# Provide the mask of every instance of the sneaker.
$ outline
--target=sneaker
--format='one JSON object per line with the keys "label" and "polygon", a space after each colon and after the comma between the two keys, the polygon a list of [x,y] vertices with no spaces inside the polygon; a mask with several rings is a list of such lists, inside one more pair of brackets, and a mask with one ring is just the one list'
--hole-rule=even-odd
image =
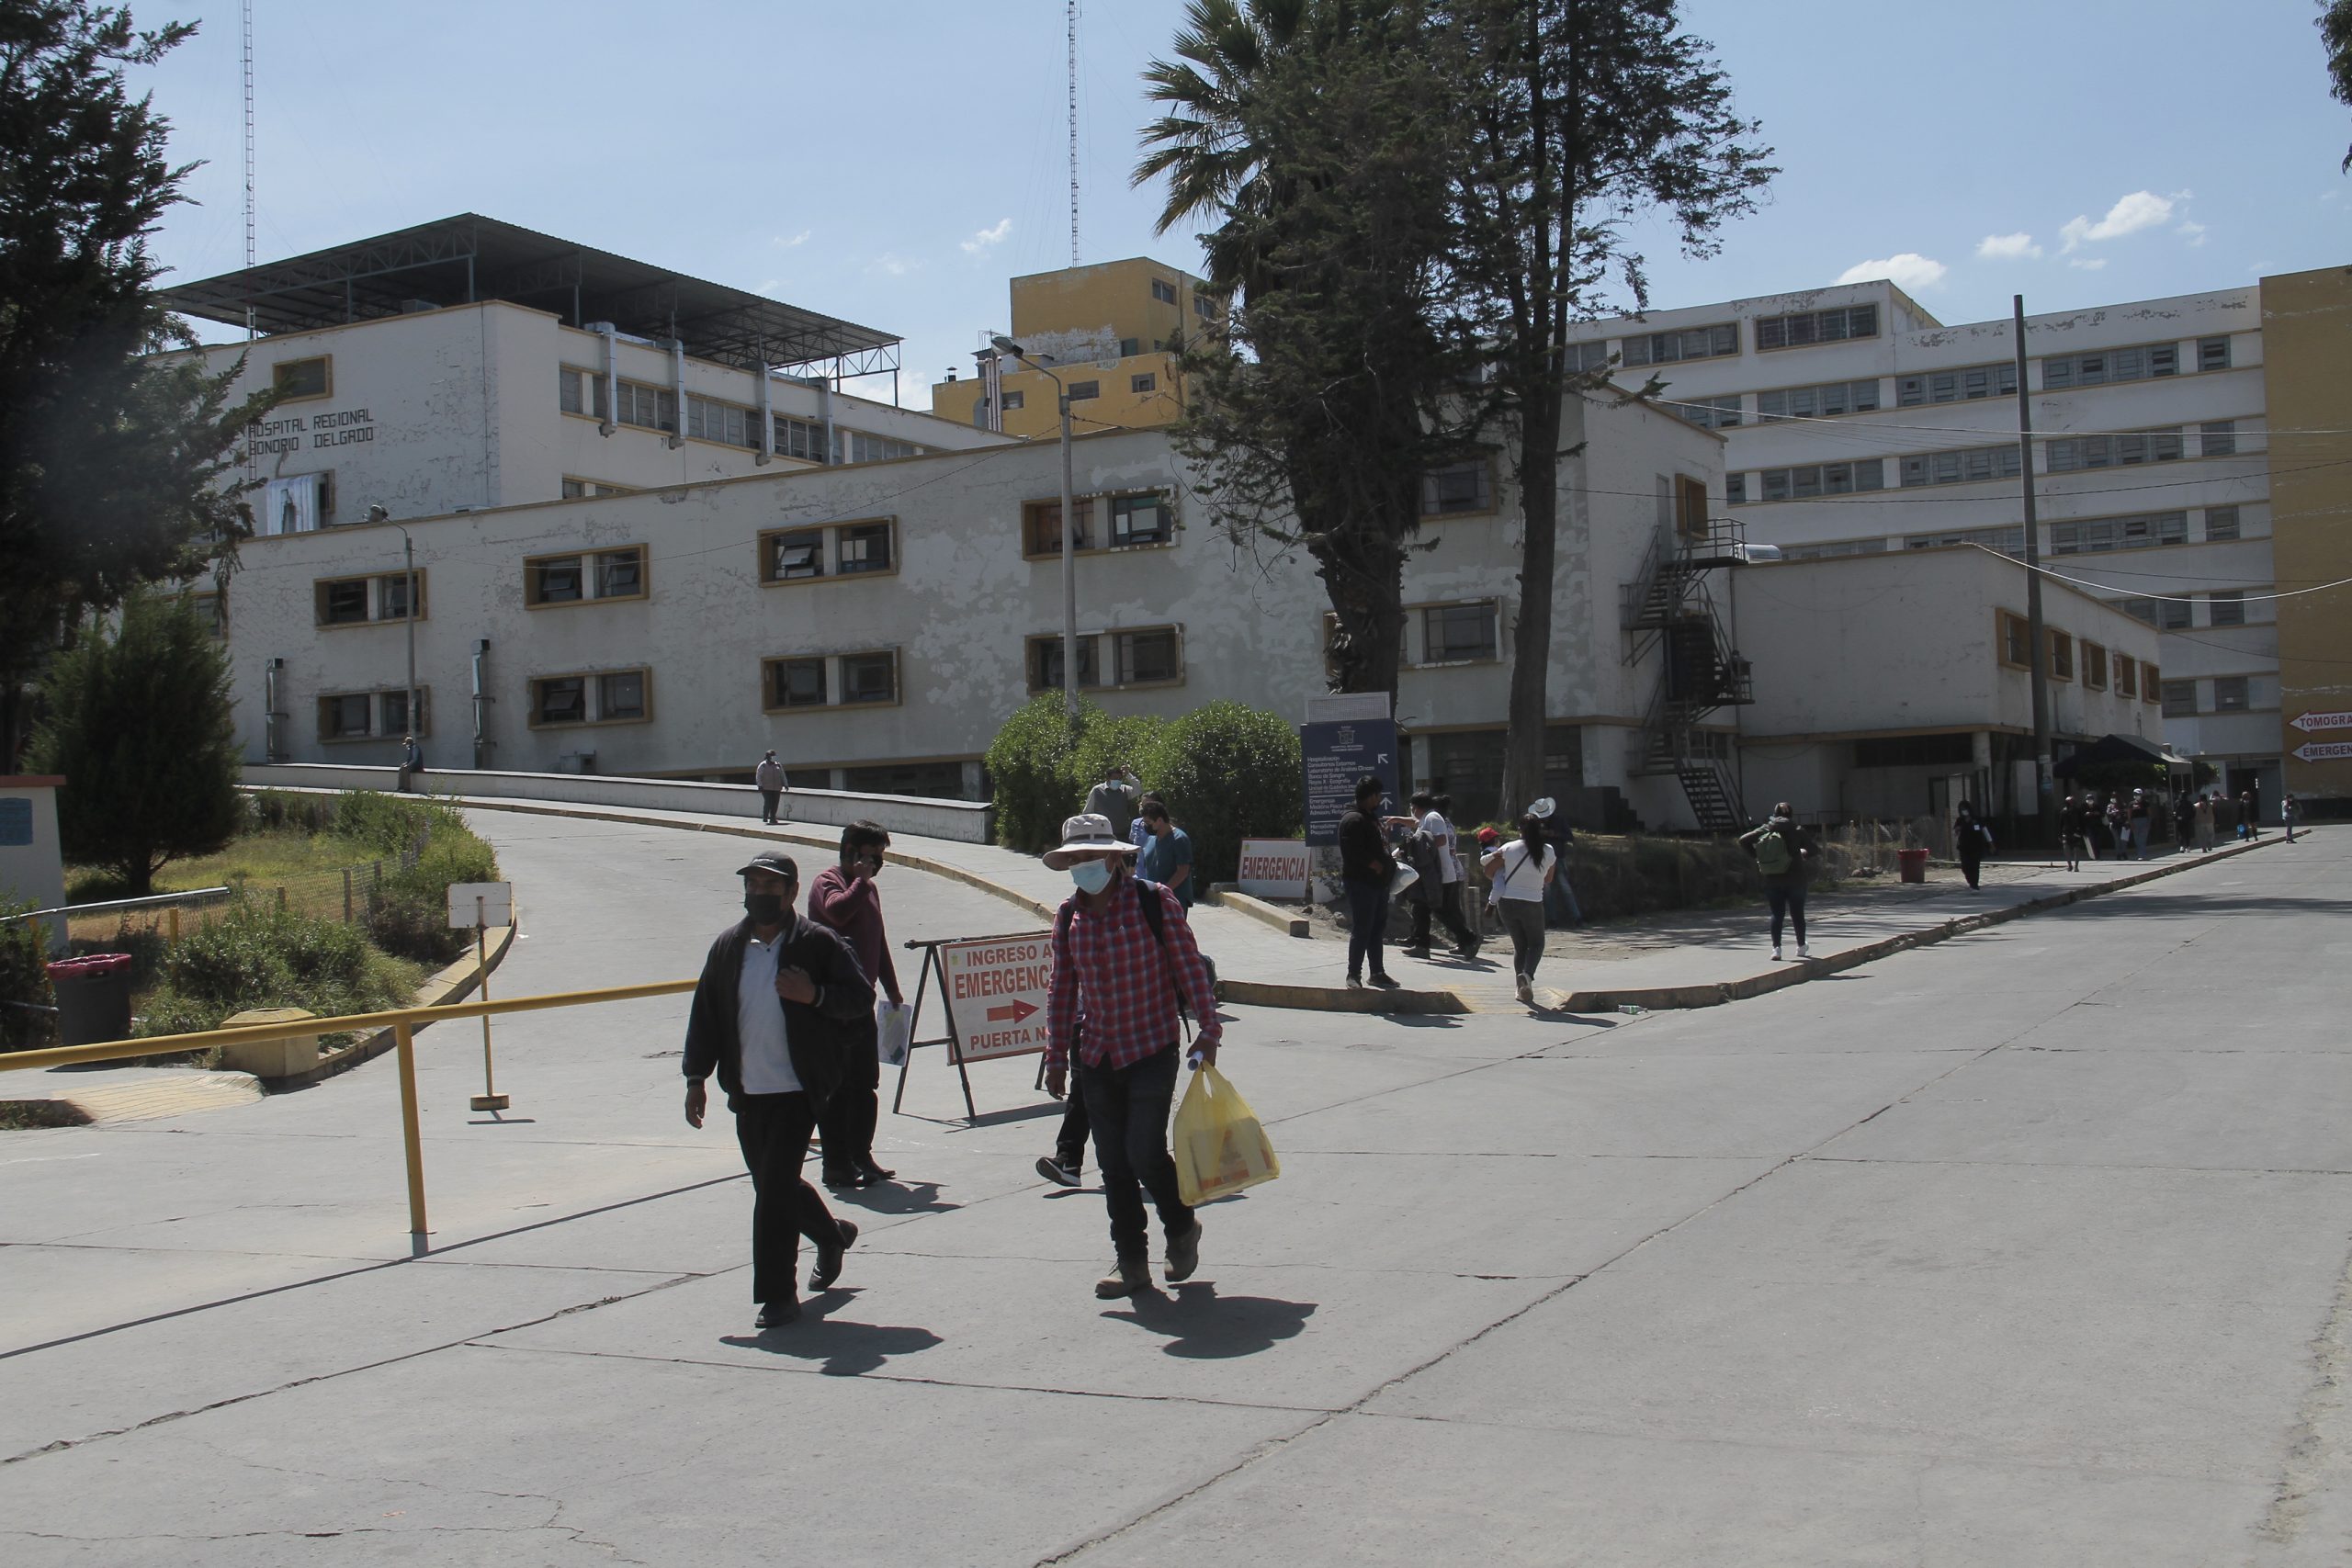
{"label": "sneaker", "polygon": [[820,1245],[808,1281],[808,1287],[813,1292],[829,1289],[838,1278],[843,1266],[845,1251],[855,1240],[859,1233],[856,1224],[844,1220],[836,1220],[841,1238],[838,1246],[828,1247]]}
{"label": "sneaker", "polygon": [[1046,1179],[1067,1188],[1075,1188],[1080,1185],[1080,1175],[1078,1166],[1062,1166],[1054,1156],[1040,1156],[1035,1165],[1036,1173]]}
{"label": "sneaker", "polygon": [[1456,945],[1453,954],[1458,959],[1464,961],[1476,961],[1479,949],[1476,944]]}
{"label": "sneaker", "polygon": [[1182,1236],[1170,1238],[1169,1242],[1165,1270],[1166,1279],[1172,1283],[1187,1280],[1196,1271],[1199,1259],[1199,1249],[1204,1229],[1202,1223],[1196,1217],[1188,1233]]}
{"label": "sneaker", "polygon": [[794,1297],[762,1304],[755,1325],[757,1329],[763,1331],[797,1322],[800,1315],[799,1304]]}
{"label": "sneaker", "polygon": [[1780,943],[1775,942],[1771,948],[1771,960],[1777,962],[1782,960],[1782,949]]}
{"label": "sneaker", "polygon": [[1811,957],[1808,947],[1801,942],[1797,948],[1797,958],[1801,961],[1808,961]]}
{"label": "sneaker", "polygon": [[1386,990],[1401,989],[1401,983],[1387,975],[1374,975],[1368,984],[1373,987]]}
{"label": "sneaker", "polygon": [[1115,1265],[1114,1271],[1099,1280],[1093,1288],[1099,1299],[1117,1299],[1148,1292],[1151,1288],[1148,1266],[1144,1260],[1123,1260]]}
{"label": "sneaker", "polygon": [[1346,980],[1346,988],[1353,990],[1364,988],[1363,983],[1358,976],[1349,975]]}
{"label": "sneaker", "polygon": [[1397,950],[1404,956],[1425,960],[1431,956],[1431,949],[1426,945],[1406,945]]}
{"label": "sneaker", "polygon": [[1515,990],[1518,999],[1523,1003],[1532,1004],[1533,999],[1532,983],[1528,976],[1522,975],[1515,976]]}

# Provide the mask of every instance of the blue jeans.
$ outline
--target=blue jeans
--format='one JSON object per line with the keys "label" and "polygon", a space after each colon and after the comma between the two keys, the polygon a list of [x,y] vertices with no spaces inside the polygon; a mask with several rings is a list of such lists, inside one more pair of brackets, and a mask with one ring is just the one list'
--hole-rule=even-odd
{"label": "blue jeans", "polygon": [[1383,940],[1388,909],[1388,896],[1385,887],[1367,882],[1348,880],[1344,885],[1351,919],[1347,974],[1351,979],[1363,977],[1368,959],[1370,976],[1385,976]]}
{"label": "blue jeans", "polygon": [[1115,1255],[1123,1262],[1140,1262],[1148,1257],[1148,1229],[1142,1193],[1148,1190],[1167,1236],[1173,1238],[1191,1231],[1193,1212],[1181,1201],[1174,1163],[1169,1150],[1168,1131],[1181,1051],[1173,1043],[1127,1067],[1089,1066],[1079,1075],[1078,1084],[1091,1126]]}

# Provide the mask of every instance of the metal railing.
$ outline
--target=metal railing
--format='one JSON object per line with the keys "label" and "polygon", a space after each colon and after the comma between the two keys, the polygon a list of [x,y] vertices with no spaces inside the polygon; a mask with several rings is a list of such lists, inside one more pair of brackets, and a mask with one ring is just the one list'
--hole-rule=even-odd
{"label": "metal railing", "polygon": [[323,1018],[33,1050],[0,1055],[0,1072],[134,1058],[336,1032],[392,1029],[395,1034],[413,1251],[424,1252],[428,1233],[414,1064],[413,1032],[437,1021],[647,998],[691,992],[698,982],[688,979]]}

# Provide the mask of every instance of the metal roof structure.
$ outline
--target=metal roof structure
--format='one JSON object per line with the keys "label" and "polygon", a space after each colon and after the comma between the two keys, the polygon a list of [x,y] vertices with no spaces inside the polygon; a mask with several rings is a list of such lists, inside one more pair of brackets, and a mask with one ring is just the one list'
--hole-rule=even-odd
{"label": "metal roof structure", "polygon": [[502,300],[552,311],[575,327],[605,321],[631,336],[682,342],[689,355],[749,369],[818,367],[834,380],[898,370],[899,339],[894,335],[469,212],[379,236],[160,290],[161,299],[173,310],[269,334],[318,329],[483,300]]}

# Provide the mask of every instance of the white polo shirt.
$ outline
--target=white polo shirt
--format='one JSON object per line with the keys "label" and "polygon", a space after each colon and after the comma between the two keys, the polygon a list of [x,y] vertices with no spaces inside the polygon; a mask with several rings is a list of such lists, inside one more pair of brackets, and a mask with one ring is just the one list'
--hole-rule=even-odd
{"label": "white polo shirt", "polygon": [[796,1092],[804,1089],[792,1066],[786,1027],[775,986],[778,965],[777,947],[789,931],[788,926],[771,944],[752,936],[745,945],[738,998],[738,1028],[741,1043],[741,1082],[745,1094],[772,1094]]}

